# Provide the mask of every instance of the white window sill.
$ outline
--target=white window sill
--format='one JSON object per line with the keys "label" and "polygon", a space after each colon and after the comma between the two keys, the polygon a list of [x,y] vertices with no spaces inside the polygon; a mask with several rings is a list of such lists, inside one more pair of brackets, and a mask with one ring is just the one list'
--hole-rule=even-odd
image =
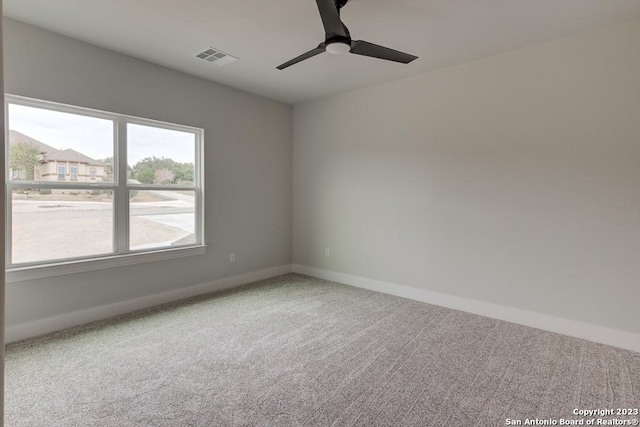
{"label": "white window sill", "polygon": [[146,252],[132,253],[120,255],[112,255],[103,257],[62,262],[43,265],[24,267],[19,267],[7,269],[5,279],[7,283],[23,281],[90,271],[112,268],[143,263],[161,261],[172,259],[206,254],[207,248],[206,244],[205,245],[193,246]]}

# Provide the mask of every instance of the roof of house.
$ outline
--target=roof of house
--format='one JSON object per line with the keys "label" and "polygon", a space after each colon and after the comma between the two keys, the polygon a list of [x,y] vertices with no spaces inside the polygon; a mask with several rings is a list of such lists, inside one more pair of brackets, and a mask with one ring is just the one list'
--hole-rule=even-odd
{"label": "roof of house", "polygon": [[83,163],[87,163],[93,165],[104,165],[104,163],[97,160],[91,158],[83,154],[72,149],[66,149],[64,150],[57,150],[52,153],[46,153],[46,156],[44,160],[51,161],[65,161]]}
{"label": "roof of house", "polygon": [[40,141],[14,130],[9,130],[10,144],[12,145],[18,143],[27,143],[35,145],[39,148],[40,152],[43,156],[42,161],[63,161],[83,163],[99,166],[105,166],[105,163],[87,156],[77,151],[70,149],[58,150]]}
{"label": "roof of house", "polygon": [[37,140],[19,132],[14,130],[10,130],[9,133],[10,144],[12,145],[18,143],[25,143],[32,144],[38,146],[40,153],[48,153],[58,151],[54,148]]}

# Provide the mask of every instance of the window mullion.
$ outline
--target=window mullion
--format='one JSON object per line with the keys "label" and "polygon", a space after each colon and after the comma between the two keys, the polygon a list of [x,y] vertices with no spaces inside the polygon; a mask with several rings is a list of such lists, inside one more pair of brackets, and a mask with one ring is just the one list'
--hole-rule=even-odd
{"label": "window mullion", "polygon": [[127,123],[124,118],[120,117],[116,121],[116,134],[115,157],[114,161],[116,186],[114,194],[114,248],[116,253],[124,253],[128,252],[129,241],[129,209],[127,183]]}
{"label": "window mullion", "polygon": [[111,183],[89,183],[79,182],[67,183],[69,182],[62,183],[56,182],[16,181],[11,181],[6,184],[15,190],[20,188],[27,189],[39,189],[84,190],[98,190],[113,189],[115,185]]}

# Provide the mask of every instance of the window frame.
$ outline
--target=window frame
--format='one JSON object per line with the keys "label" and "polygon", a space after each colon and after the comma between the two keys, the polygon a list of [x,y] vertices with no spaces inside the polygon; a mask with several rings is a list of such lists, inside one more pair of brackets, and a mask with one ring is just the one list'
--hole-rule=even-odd
{"label": "window frame", "polygon": [[[79,165],[77,164],[69,164],[69,172],[70,180],[75,181],[73,180],[77,181],[79,178],[78,179],[79,171]],[[75,172],[74,174],[74,170],[75,168]]]}
{"label": "window frame", "polygon": [[[5,93],[5,158],[6,219],[5,223],[6,241],[6,278],[8,282],[26,280],[147,262],[205,254],[207,246],[204,241],[204,129],[92,109],[14,95]],[[113,182],[98,182],[97,179],[84,182],[76,180],[32,181],[20,181],[12,180],[9,171],[9,104],[18,105],[109,120],[113,122]],[[113,195],[113,221],[112,252],[107,254],[14,264],[12,262],[12,192],[21,188],[37,189],[84,190],[111,190]],[[130,183],[127,179],[127,126],[133,124],[189,133],[194,135],[195,150],[193,186]],[[130,215],[129,196],[130,191],[193,191],[195,195],[194,205],[195,243],[169,247],[133,250],[129,248]]]}
{"label": "window frame", "polygon": [[[66,164],[61,162],[57,162],[56,164],[57,174],[57,179],[60,180],[66,180]],[[62,173],[61,174],[61,169],[63,169]]]}

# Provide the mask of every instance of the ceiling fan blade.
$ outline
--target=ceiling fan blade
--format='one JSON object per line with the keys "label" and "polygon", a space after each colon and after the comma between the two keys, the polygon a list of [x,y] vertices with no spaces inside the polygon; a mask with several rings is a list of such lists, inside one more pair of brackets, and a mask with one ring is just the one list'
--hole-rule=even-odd
{"label": "ceiling fan blade", "polygon": [[335,37],[348,37],[346,33],[342,22],[341,21],[339,12],[335,2],[335,0],[316,0],[326,34],[327,39]]}
{"label": "ceiling fan blade", "polygon": [[278,66],[277,69],[282,70],[319,54],[325,52],[325,44],[323,43],[318,46],[318,47],[303,54],[289,61]]}
{"label": "ceiling fan blade", "polygon": [[418,58],[419,57],[402,52],[374,44],[364,41],[359,40],[352,42],[350,52],[355,54],[402,63],[407,64]]}

